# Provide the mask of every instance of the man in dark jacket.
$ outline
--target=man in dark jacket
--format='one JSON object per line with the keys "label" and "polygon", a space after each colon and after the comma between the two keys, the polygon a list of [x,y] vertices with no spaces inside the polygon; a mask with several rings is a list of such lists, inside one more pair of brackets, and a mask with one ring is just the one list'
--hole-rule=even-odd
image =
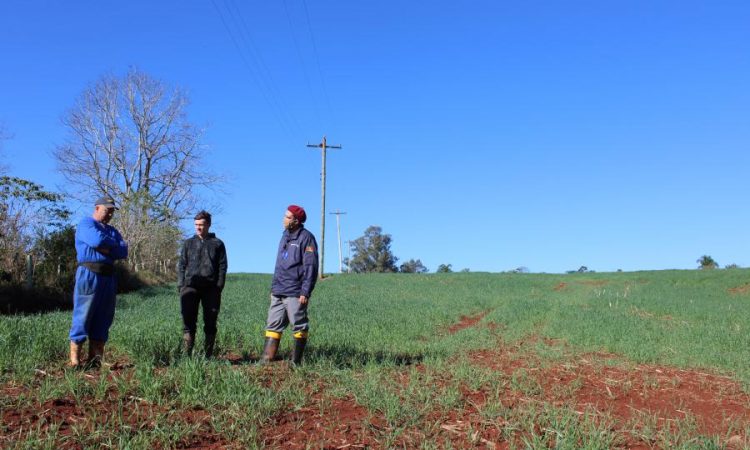
{"label": "man in dark jacket", "polygon": [[316,283],[318,272],[318,261],[317,244],[314,236],[303,225],[306,220],[306,214],[303,208],[296,205],[290,205],[285,213],[283,221],[284,230],[279,246],[271,290],[271,302],[268,313],[262,362],[267,363],[275,358],[283,330],[291,323],[295,343],[292,361],[295,366],[301,364],[309,329],[307,310],[309,300]]}
{"label": "man in dark jacket", "polygon": [[194,217],[194,223],[196,235],[184,241],[177,267],[177,284],[180,297],[183,322],[183,337],[184,349],[188,355],[192,354],[195,339],[199,304],[202,303],[205,339],[204,348],[206,357],[212,357],[217,329],[216,325],[221,303],[221,293],[224,287],[228,264],[224,243],[209,231],[211,224],[211,214],[205,211],[201,211]]}

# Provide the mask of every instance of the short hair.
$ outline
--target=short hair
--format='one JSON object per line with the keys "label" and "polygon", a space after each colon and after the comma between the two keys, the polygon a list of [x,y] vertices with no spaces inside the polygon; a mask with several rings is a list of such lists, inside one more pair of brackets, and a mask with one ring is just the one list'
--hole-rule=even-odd
{"label": "short hair", "polygon": [[194,218],[194,220],[205,220],[207,224],[211,225],[211,214],[204,210],[199,211]]}

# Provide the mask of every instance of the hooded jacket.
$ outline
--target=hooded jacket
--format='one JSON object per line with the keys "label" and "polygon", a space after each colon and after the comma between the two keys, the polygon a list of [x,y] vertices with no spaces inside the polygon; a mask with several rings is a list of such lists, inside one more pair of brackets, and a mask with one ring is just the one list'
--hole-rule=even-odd
{"label": "hooded jacket", "polygon": [[183,242],[177,266],[177,281],[178,287],[208,287],[215,286],[223,290],[228,266],[224,243],[216,237],[214,233],[209,233],[204,240],[195,235]]}

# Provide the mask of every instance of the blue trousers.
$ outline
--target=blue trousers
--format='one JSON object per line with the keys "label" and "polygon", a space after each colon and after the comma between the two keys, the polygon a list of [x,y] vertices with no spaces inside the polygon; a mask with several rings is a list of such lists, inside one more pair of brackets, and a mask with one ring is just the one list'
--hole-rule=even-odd
{"label": "blue trousers", "polygon": [[76,273],[76,281],[74,291],[74,304],[71,329],[69,335],[71,341],[78,343],[84,342],[88,338],[98,341],[107,342],[109,330],[113,322],[115,313],[116,283],[114,275],[105,275],[97,274],[84,267],[79,266]]}

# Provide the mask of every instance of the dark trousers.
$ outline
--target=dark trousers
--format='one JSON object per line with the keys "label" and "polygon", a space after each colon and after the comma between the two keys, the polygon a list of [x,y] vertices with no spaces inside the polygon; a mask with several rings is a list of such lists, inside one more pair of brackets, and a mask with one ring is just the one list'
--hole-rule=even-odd
{"label": "dark trousers", "polygon": [[221,303],[221,292],[216,286],[211,287],[185,287],[180,291],[181,310],[183,321],[183,332],[189,332],[194,335],[196,332],[199,304],[202,304],[203,311],[204,331],[206,335],[216,335],[217,329],[216,325]]}

